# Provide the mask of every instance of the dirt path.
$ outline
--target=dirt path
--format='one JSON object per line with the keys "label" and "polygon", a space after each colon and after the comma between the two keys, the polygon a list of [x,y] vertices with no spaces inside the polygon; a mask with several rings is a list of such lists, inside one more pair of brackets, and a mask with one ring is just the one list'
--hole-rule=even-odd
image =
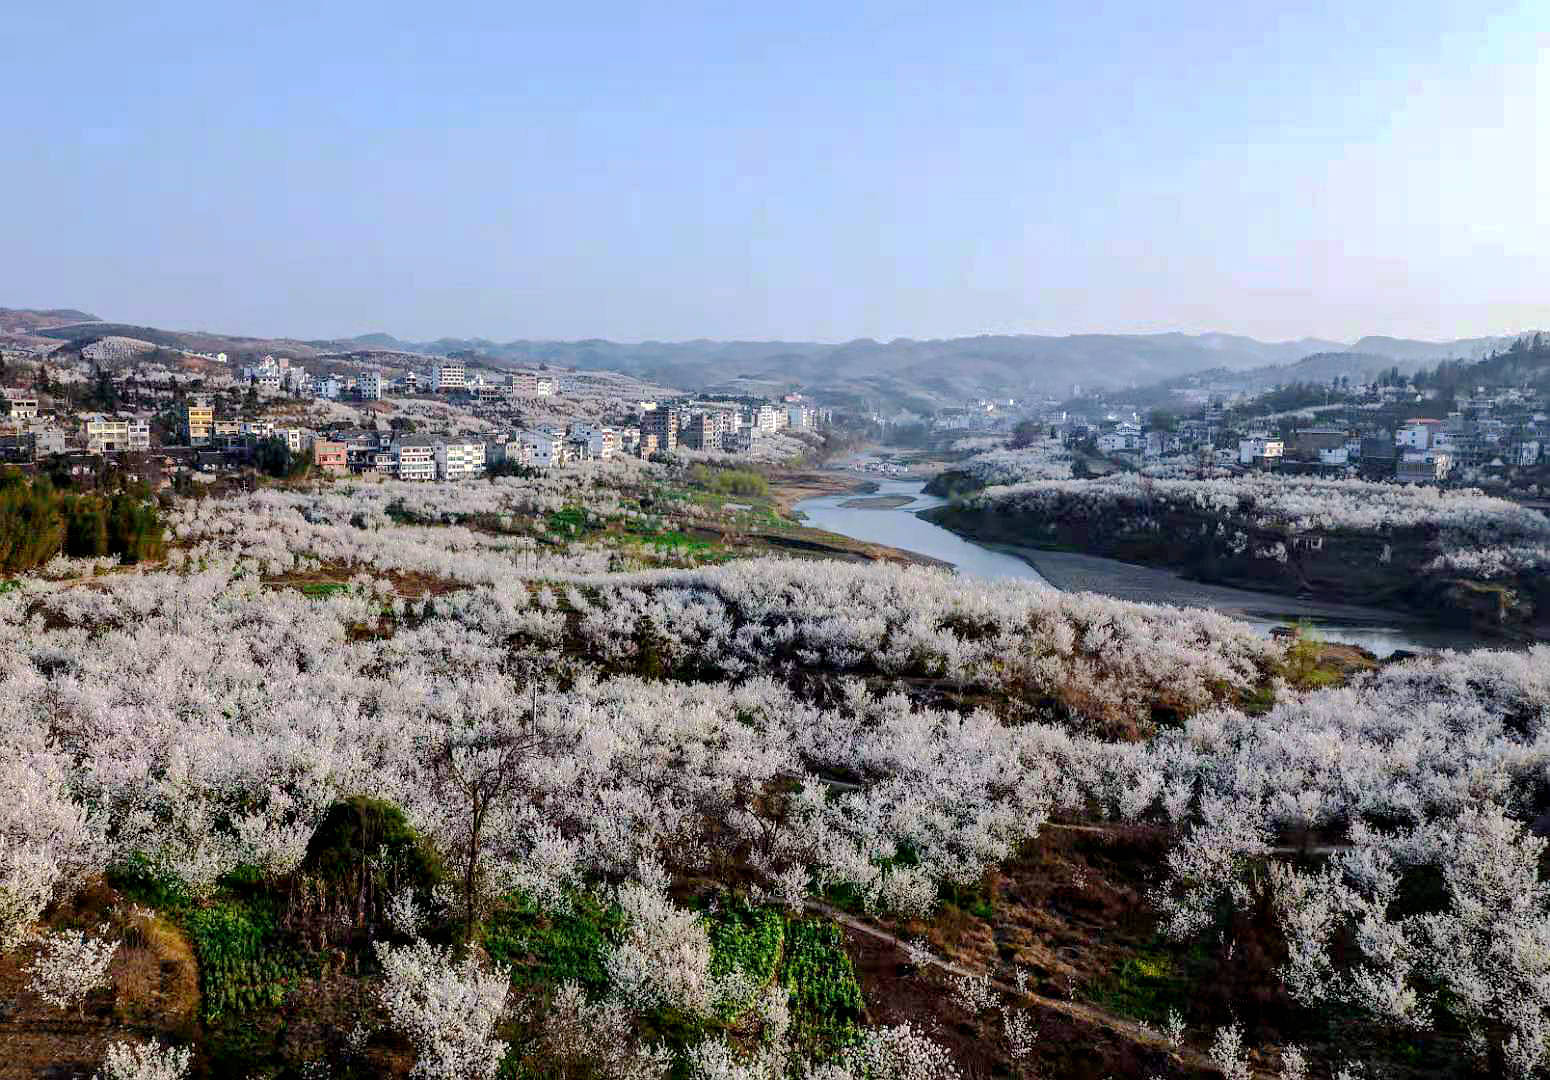
{"label": "dirt path", "polygon": [[[1160,1033],[1139,1023],[1112,1014],[1086,1003],[1047,997],[1031,991],[1020,991],[1010,984],[991,978],[991,985],[1000,992],[1018,1000],[1060,1013],[1075,1022],[1087,1024],[1148,1047],[1170,1053],[1189,1068],[1219,1071],[1210,1060],[1187,1046],[1172,1047]],[[903,939],[884,929],[859,919],[822,901],[808,900],[805,905],[808,910],[820,914],[856,932],[891,944],[902,952],[906,950]],[[929,964],[949,974],[960,976],[976,976],[980,974],[934,955]]]}

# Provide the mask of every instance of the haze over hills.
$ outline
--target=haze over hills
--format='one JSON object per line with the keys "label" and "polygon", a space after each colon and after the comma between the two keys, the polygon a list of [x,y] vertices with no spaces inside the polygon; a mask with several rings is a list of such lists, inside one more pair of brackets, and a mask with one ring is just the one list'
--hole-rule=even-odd
{"label": "haze over hills", "polygon": [[865,338],[844,343],[713,341],[619,343],[601,340],[565,342],[519,340],[500,344],[485,339],[405,342],[383,333],[352,339],[353,343],[431,353],[471,351],[497,359],[583,368],[605,367],[692,388],[735,390],[742,386],[792,382],[894,396],[916,394],[961,397],[998,390],[1021,394],[1032,387],[1063,393],[1073,383],[1109,388],[1153,383],[1204,370],[1269,373],[1300,363],[1306,367],[1279,379],[1328,377],[1321,370],[1417,365],[1452,358],[1476,358],[1513,340],[1512,336],[1433,342],[1370,336],[1350,345],[1314,338],[1272,343],[1226,333],[1172,334],[987,335],[935,340],[896,339],[885,343]]}
{"label": "haze over hills", "polygon": [[497,366],[541,363],[564,368],[616,370],[662,384],[694,390],[759,393],[800,385],[845,399],[887,407],[922,407],[986,395],[1022,396],[1034,392],[1068,395],[1074,387],[1110,389],[1156,385],[1200,372],[1220,371],[1234,382],[1267,383],[1326,379],[1341,373],[1365,373],[1394,363],[1405,369],[1450,358],[1477,358],[1513,339],[1509,336],[1434,342],[1370,335],[1350,344],[1312,338],[1270,343],[1228,333],[989,335],[929,340],[856,340],[843,343],[695,340],[678,342],[548,341],[445,338],[415,342],[378,332],[340,340],[304,340],[183,331],[100,321],[82,311],[0,309],[0,335],[77,343],[112,334],[199,351],[282,353],[304,358],[325,352],[379,350],[437,355],[461,354]]}

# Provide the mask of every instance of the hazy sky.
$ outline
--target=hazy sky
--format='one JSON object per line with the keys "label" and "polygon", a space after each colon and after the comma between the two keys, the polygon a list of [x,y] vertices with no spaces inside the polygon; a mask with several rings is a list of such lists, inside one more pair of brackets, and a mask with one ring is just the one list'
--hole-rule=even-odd
{"label": "hazy sky", "polygon": [[0,82],[0,306],[81,306],[109,319],[257,334],[535,337],[842,339],[1013,331],[1220,329],[1274,338],[1382,333],[1439,338],[1550,326],[1550,5],[1538,0],[1357,0],[1310,3],[1090,0],[1068,3],[606,3],[416,2],[39,2],[8,4]]}

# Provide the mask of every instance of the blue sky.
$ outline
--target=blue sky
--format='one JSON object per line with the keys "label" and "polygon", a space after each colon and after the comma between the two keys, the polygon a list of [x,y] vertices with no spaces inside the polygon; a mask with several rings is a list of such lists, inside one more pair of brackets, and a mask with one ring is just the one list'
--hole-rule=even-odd
{"label": "blue sky", "polygon": [[824,339],[1016,332],[1227,330],[1264,337],[1463,336],[1550,324],[1550,4],[1481,2],[1113,3],[749,4],[278,3],[243,5],[30,3],[7,13],[0,154],[0,306],[83,306],[109,319],[257,334],[536,337]]}

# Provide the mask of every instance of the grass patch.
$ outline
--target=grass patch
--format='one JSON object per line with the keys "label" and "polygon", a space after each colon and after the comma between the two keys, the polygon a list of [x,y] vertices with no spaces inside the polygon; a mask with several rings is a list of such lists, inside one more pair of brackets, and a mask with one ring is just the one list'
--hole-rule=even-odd
{"label": "grass patch", "polygon": [[623,918],[617,907],[603,905],[589,895],[572,896],[569,913],[543,911],[525,894],[509,894],[484,925],[483,945],[493,960],[511,966],[513,984],[526,987],[555,985],[574,980],[591,993],[602,994],[609,985],[603,959],[623,928]]}
{"label": "grass patch", "polygon": [[341,582],[311,582],[300,585],[298,590],[305,596],[312,599],[321,599],[349,592],[350,587],[349,583]]}
{"label": "grass patch", "polygon": [[567,507],[561,510],[550,513],[546,519],[546,528],[549,533],[566,537],[570,539],[580,539],[601,528],[585,508],[579,507]]}
{"label": "grass patch", "polygon": [[808,1055],[826,1059],[857,1039],[865,1002],[850,958],[844,949],[844,936],[838,924],[810,918],[789,923],[786,934],[786,950],[780,978],[790,994],[793,1039]]}
{"label": "grass patch", "polygon": [[1092,1002],[1103,1006],[1114,1012],[1147,1022],[1161,1023],[1172,1008],[1187,1014],[1190,995],[1190,983],[1184,972],[1187,958],[1163,949],[1140,949],[1122,958],[1109,973],[1090,987],[1086,995]]}
{"label": "grass patch", "polygon": [[[755,995],[767,985],[775,975],[782,954],[786,933],[786,920],[779,910],[772,908],[754,908],[734,902],[712,917],[709,934],[712,950],[711,973],[719,979],[739,970],[748,977]],[[724,1003],[719,1011],[720,1019],[731,1021],[754,1004],[754,997],[750,996],[746,1001]]]}

